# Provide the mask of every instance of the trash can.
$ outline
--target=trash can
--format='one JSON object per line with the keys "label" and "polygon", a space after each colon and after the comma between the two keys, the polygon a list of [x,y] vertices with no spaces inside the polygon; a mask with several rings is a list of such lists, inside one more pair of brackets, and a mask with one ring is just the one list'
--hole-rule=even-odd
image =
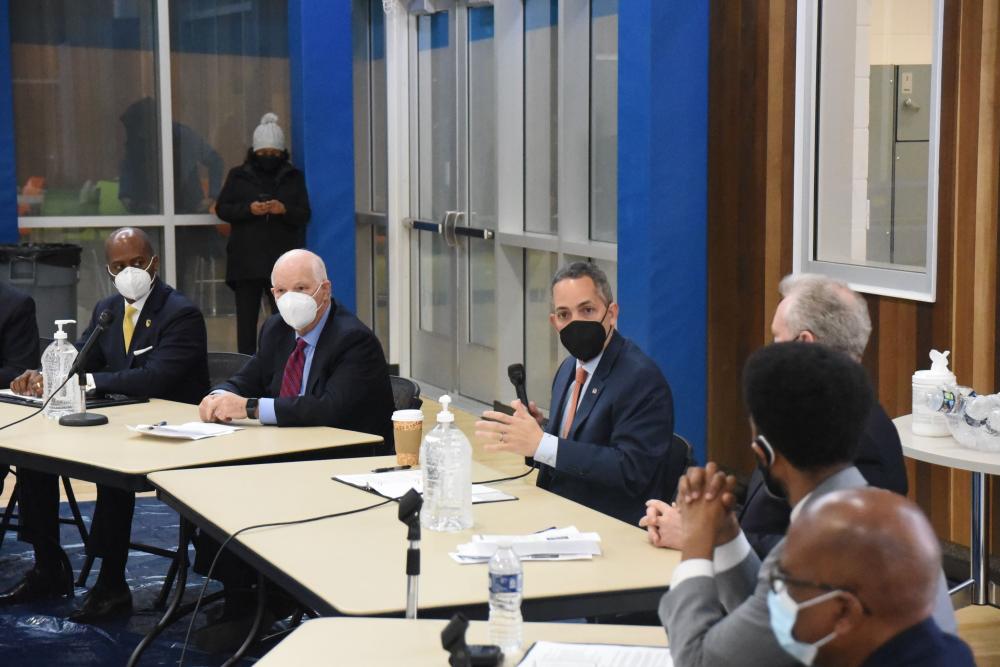
{"label": "trash can", "polygon": [[[77,319],[77,289],[82,250],[80,246],[72,244],[45,243],[39,244],[0,245],[0,281],[10,285],[33,296],[36,307],[36,319],[41,337],[51,337],[55,329],[54,320],[59,319]],[[75,340],[80,324],[67,326],[70,341]]]}

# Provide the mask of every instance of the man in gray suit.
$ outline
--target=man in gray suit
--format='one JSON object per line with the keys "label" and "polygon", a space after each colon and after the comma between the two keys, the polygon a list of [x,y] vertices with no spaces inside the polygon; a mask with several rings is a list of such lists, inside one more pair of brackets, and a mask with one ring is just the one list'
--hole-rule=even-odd
{"label": "man in gray suit", "polygon": [[[705,469],[692,469],[682,478],[677,501],[682,515],[682,559],[660,604],[659,614],[668,634],[674,663],[680,667],[734,664],[774,667],[801,664],[780,646],[771,630],[767,601],[770,576],[782,554],[784,542],[779,542],[762,564],[743,534],[733,513],[732,478],[727,479],[711,462]],[[744,369],[743,390],[753,437],[752,450],[765,477],[784,490],[792,509],[792,522],[804,507],[829,492],[866,486],[866,481],[851,461],[874,398],[865,370],[849,357],[821,345],[793,342],[767,346],[752,354]],[[943,631],[955,634],[956,623],[942,573],[933,616]]]}

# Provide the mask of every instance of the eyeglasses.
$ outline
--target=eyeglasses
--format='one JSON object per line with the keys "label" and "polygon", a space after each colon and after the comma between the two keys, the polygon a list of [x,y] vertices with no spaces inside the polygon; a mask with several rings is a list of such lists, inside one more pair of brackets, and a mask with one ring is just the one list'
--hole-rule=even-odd
{"label": "eyeglasses", "polygon": [[850,594],[857,599],[863,611],[867,615],[871,615],[871,611],[860,598],[856,592],[850,588],[842,586],[837,586],[820,582],[809,581],[792,578],[778,565],[769,573],[769,587],[775,594],[779,595],[785,592],[789,585],[804,588],[809,588],[824,591],[831,593],[837,592]]}

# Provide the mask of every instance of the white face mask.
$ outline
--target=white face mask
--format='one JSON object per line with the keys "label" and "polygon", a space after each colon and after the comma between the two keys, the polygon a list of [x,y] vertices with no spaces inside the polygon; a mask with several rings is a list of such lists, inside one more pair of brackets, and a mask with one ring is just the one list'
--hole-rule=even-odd
{"label": "white face mask", "polygon": [[787,589],[775,594],[773,590],[768,592],[768,605],[771,628],[778,642],[785,651],[801,663],[805,665],[812,665],[820,648],[838,636],[835,630],[815,643],[807,643],[796,640],[793,633],[798,614],[802,610],[824,602],[838,595],[842,591],[831,591],[799,604],[789,596]]}
{"label": "white face mask", "polygon": [[153,280],[148,271],[152,264],[153,259],[151,259],[145,270],[134,267],[127,267],[123,269],[116,275],[111,273],[110,267],[108,267],[108,273],[113,277],[116,288],[123,297],[129,300],[134,301],[142,298],[151,290]]}
{"label": "white face mask", "polygon": [[315,320],[318,309],[318,305],[313,297],[317,294],[322,284],[310,295],[300,292],[288,291],[278,299],[276,303],[280,314],[284,321],[292,328],[298,331],[309,325]]}

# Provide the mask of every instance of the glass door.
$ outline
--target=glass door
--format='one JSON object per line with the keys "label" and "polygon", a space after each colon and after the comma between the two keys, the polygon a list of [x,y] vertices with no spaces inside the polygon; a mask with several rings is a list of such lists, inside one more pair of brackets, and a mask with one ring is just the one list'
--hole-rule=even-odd
{"label": "glass door", "polygon": [[418,213],[404,222],[411,227],[411,371],[418,380],[488,403],[494,399],[497,361],[496,251],[493,242],[497,218],[497,138],[496,62],[492,6],[469,7],[466,0],[433,3],[436,11],[419,13],[410,20],[416,25],[410,47],[411,175],[411,210]]}

